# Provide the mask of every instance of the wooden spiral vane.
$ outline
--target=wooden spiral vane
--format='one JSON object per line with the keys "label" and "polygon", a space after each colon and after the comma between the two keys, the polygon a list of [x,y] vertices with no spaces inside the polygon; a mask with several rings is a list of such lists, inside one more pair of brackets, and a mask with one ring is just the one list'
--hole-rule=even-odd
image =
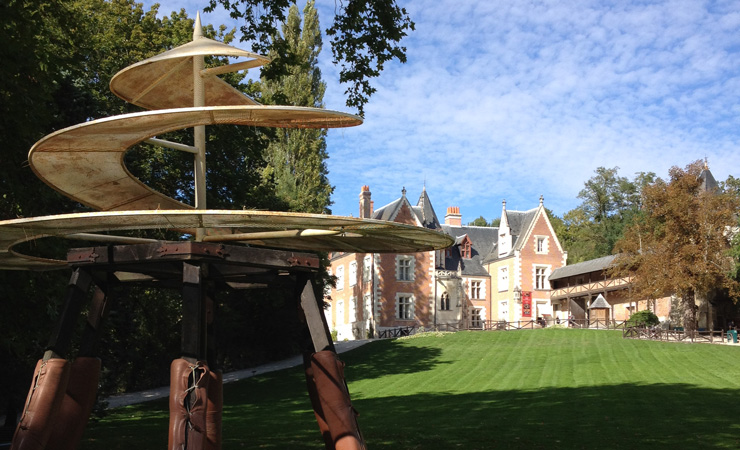
{"label": "wooden spiral vane", "polygon": [[[113,234],[119,230],[170,229],[194,236],[197,241],[244,243],[250,245],[294,250],[405,253],[443,248],[453,243],[448,236],[428,229],[384,221],[325,215],[243,210],[208,210],[205,203],[206,181],[205,126],[223,124],[292,128],[330,128],[356,126],[363,122],[359,116],[317,108],[261,105],[219,78],[219,74],[255,68],[269,62],[267,58],[203,37],[198,17],[192,42],[127,67],[114,76],[110,86],[113,93],[125,100],[149,110],[89,121],[55,132],[38,141],[30,150],[29,161],[33,172],[47,184],[64,195],[99,212],[67,214],[0,221],[0,269],[49,269],[66,267],[66,262],[23,254],[13,248],[19,244],[48,236],[107,243],[129,243],[147,241]],[[141,141],[194,154],[195,206],[187,205],[153,190],[134,177],[124,165],[124,153]],[[195,144],[190,146],[158,139],[157,135],[193,127]],[[204,68],[204,57],[211,55],[237,57],[245,61],[208,69]]]}

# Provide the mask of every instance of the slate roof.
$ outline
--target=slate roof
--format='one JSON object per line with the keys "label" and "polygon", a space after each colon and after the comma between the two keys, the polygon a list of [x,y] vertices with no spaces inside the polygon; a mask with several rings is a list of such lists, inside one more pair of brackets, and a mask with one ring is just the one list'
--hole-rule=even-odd
{"label": "slate roof", "polygon": [[395,216],[404,203],[408,204],[412,212],[423,227],[437,230],[441,228],[440,223],[433,208],[430,200],[424,187],[416,207],[411,205],[407,198],[405,188],[402,192],[402,196],[398,199],[374,211],[371,218],[375,219],[389,221]]}
{"label": "slate roof", "polygon": [[719,186],[716,180],[713,176],[710,170],[705,166],[705,167],[700,174],[699,177],[702,183],[701,186],[702,190],[706,192],[712,191],[718,189]]}
{"label": "slate roof", "polygon": [[412,207],[412,209],[417,216],[424,227],[434,229],[440,229],[441,227],[440,223],[433,208],[424,186],[416,207]]}
{"label": "slate roof", "polygon": [[606,269],[611,266],[612,263],[616,257],[616,255],[610,255],[600,258],[599,258],[561,267],[553,270],[549,278],[550,281],[593,272],[601,271]]}
{"label": "slate roof", "polygon": [[[456,270],[460,264],[463,276],[490,276],[482,264],[483,260],[495,247],[498,235],[498,227],[487,227],[467,226],[457,227],[444,224],[440,226],[445,233],[455,238],[455,244],[451,249],[450,256],[445,258],[445,270]],[[467,259],[461,258],[458,246],[466,235],[471,240],[471,258]]]}
{"label": "slate roof", "polygon": [[507,217],[513,238],[513,248],[520,250],[524,245],[524,240],[519,240],[520,236],[528,231],[537,215],[538,207],[530,210],[522,212],[518,211],[506,211]]}
{"label": "slate roof", "polygon": [[[498,259],[498,251],[497,246],[500,227],[454,226],[440,224],[424,187],[416,206],[412,206],[406,196],[405,187],[400,198],[374,211],[371,218],[389,221],[393,219],[404,203],[408,205],[419,222],[426,228],[441,230],[456,239],[450,251],[450,257],[445,258],[444,266],[446,270],[456,270],[461,267],[463,276],[490,276],[482,264]],[[525,242],[519,242],[520,235],[527,232],[533,224],[538,212],[538,207],[527,211],[506,211],[508,222],[512,237],[513,249],[520,250]],[[470,259],[460,257],[459,246],[465,236],[471,240],[472,248],[472,254]]]}
{"label": "slate roof", "polygon": [[398,199],[374,211],[372,215],[372,219],[390,221],[405,200],[405,196],[403,196]]}
{"label": "slate roof", "polygon": [[[538,207],[527,211],[521,211],[507,210],[506,213],[513,244],[512,247],[515,250],[522,250],[525,241],[519,239],[522,234],[527,232],[532,225],[537,215]],[[497,247],[499,231],[499,227],[496,227],[497,232],[491,249],[487,255],[483,258],[482,263],[488,263],[499,259]],[[512,253],[510,253],[503,257],[509,257]]]}

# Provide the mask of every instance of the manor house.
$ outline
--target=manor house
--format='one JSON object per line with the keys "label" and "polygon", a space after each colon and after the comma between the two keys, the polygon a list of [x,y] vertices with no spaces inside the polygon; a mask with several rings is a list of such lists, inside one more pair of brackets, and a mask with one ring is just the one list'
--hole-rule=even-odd
{"label": "manor house", "polygon": [[491,322],[505,321],[510,322],[567,317],[567,311],[562,311],[560,301],[553,305],[550,299],[549,275],[556,269],[565,265],[567,257],[551,225],[540,197],[539,205],[527,211],[507,210],[505,200],[502,205],[501,220],[499,227],[463,226],[459,207],[448,207],[443,224],[439,221],[425,188],[414,206],[408,199],[404,187],[400,198],[378,209],[374,209],[369,186],[363,186],[359,198],[360,217],[391,221],[439,230],[455,238],[455,245],[443,250],[406,254],[330,253],[330,271],[336,278],[336,286],[326,290],[326,301],[331,307],[325,312],[330,328],[337,331],[339,339],[357,339],[376,336],[380,330],[405,326],[441,327],[481,329]]}

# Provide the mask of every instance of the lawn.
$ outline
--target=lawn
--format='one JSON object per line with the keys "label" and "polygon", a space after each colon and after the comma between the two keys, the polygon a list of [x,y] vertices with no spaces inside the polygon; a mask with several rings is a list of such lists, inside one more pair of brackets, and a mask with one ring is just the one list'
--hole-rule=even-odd
{"label": "lawn", "polygon": [[[370,449],[521,449],[542,448],[585,449],[692,448],[740,448],[740,347],[622,340],[620,331],[546,329],[502,332],[464,332],[373,342],[341,356],[347,363],[346,375],[364,435]],[[290,369],[226,385],[223,426],[224,448],[299,449],[319,449],[324,448],[307,398],[301,369]],[[81,449],[156,448],[167,447],[167,402],[160,401],[119,409],[89,427]]]}

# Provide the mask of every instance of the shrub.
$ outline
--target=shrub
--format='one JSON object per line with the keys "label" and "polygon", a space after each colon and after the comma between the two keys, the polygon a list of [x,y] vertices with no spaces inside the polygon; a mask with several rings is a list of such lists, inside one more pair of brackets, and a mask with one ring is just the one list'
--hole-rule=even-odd
{"label": "shrub", "polygon": [[659,318],[652,312],[648,310],[643,310],[635,313],[630,317],[627,323],[630,326],[651,326],[658,325],[660,322]]}

